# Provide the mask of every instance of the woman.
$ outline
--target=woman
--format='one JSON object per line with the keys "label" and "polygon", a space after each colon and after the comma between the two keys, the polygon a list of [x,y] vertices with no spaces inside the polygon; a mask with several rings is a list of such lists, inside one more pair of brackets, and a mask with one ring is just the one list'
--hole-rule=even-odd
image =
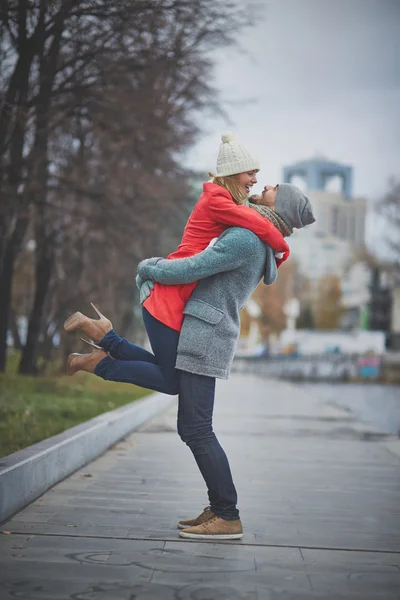
{"label": "woman", "polygon": [[[168,259],[182,259],[197,254],[206,248],[210,242],[230,226],[242,226],[251,230],[278,253],[283,255],[276,260],[278,265],[289,257],[289,248],[280,230],[271,222],[244,205],[252,187],[257,181],[256,175],[259,169],[259,161],[250,154],[242,143],[231,134],[223,134],[217,160],[217,172],[212,182],[205,183],[201,196],[187,222],[181,242],[176,251],[169,255]],[[174,356],[164,350],[168,339],[168,347],[177,346],[185,305],[196,285],[195,281],[190,283],[171,286],[156,283],[152,291],[143,304],[143,319],[155,356],[144,350],[138,348],[134,359],[137,363],[131,375],[137,378],[138,385],[173,395],[177,394],[177,379],[174,367]],[[102,356],[99,352],[84,358],[70,357],[67,371],[71,374],[85,362],[86,368],[94,369]],[[88,334],[96,343],[111,329],[110,322],[95,309],[99,313],[100,320]],[[73,331],[81,328],[82,323],[89,323],[86,317],[78,312],[73,315],[66,321],[64,326],[67,331]],[[118,344],[121,351],[121,342],[108,340],[112,355],[113,345]],[[115,363],[115,377],[123,377]]]}
{"label": "woman", "polygon": [[[150,337],[155,356],[122,339],[110,329],[102,339],[98,339],[112,324],[103,317],[97,322],[81,315],[81,329],[99,341],[102,348],[91,355],[71,355],[69,363],[69,371],[87,370],[107,379],[142,384],[145,377],[150,389],[161,389],[152,385],[143,363],[149,354],[150,369],[154,368],[158,352],[167,362],[156,384],[165,383],[170,394],[179,390],[178,431],[182,439],[191,449],[208,488],[210,506],[196,519],[180,522],[180,536],[201,539],[236,539],[242,537],[243,532],[237,508],[237,497],[227,458],[212,430],[212,417],[216,376],[224,378],[228,376],[239,331],[239,311],[264,274],[265,283],[270,283],[276,278],[276,267],[273,252],[247,229],[232,228],[222,234],[213,246],[191,258],[171,260],[150,259],[141,263],[138,270],[142,279],[149,277],[165,285],[185,284],[202,279],[184,308],[185,318],[180,338]],[[271,208],[276,203],[276,214],[270,207],[252,207],[274,222],[285,235],[290,235],[293,227],[302,227],[313,222],[312,210],[308,198],[297,188],[288,183],[275,188],[267,187],[258,202],[265,200]],[[106,356],[105,350],[109,351],[116,361]],[[95,328],[105,326],[101,333]]]}

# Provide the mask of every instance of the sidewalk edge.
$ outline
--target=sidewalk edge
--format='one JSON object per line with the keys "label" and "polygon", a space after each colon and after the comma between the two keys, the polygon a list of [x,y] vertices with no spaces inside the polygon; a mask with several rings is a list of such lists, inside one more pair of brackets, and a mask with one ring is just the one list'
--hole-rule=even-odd
{"label": "sidewalk edge", "polygon": [[113,411],[107,412],[56,435],[8,456],[0,460],[0,523],[43,494],[46,490],[96,458],[116,442],[139,427],[156,414],[163,411],[175,400],[175,396],[156,393],[121,407]]}

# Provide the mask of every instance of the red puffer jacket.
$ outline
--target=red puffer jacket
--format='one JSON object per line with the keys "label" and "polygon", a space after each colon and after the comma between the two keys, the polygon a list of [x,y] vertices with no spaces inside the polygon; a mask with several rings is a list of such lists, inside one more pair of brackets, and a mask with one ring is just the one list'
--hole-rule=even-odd
{"label": "red puffer jacket", "polygon": [[[276,252],[284,252],[283,259],[277,259],[278,266],[289,257],[289,246],[277,228],[271,223],[250,207],[235,204],[227,190],[213,183],[204,183],[203,191],[191,214],[185,227],[181,242],[176,251],[169,255],[168,259],[186,258],[197,254],[205,249],[213,238],[217,237],[229,227],[234,226],[247,228],[253,232]],[[169,286],[155,283],[154,289],[149,297],[144,303],[145,308],[158,320],[175,330],[180,331],[183,319],[183,309],[197,283],[174,285]]]}

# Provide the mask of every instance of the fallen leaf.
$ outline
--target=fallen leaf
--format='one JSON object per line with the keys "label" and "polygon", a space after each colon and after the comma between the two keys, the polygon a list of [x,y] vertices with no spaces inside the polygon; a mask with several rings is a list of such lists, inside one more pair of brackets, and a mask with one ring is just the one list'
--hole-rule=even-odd
{"label": "fallen leaf", "polygon": [[82,475],[85,477],[93,477],[93,475],[89,473]]}
{"label": "fallen leaf", "polygon": [[12,556],[14,557],[21,558],[27,556],[24,554],[13,554]]}
{"label": "fallen leaf", "polygon": [[135,446],[135,442],[130,442],[130,446]]}
{"label": "fallen leaf", "polygon": [[11,532],[9,531],[2,531],[3,534],[7,535],[11,535]]}

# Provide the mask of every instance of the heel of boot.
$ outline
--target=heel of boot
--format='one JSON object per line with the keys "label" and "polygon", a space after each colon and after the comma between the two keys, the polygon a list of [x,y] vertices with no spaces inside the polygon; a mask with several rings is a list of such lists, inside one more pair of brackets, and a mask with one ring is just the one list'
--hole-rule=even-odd
{"label": "heel of boot", "polygon": [[96,349],[102,350],[103,348],[100,346],[91,341],[85,339],[80,337],[79,339],[83,342],[92,347]]}
{"label": "heel of boot", "polygon": [[106,318],[92,302],[90,303],[93,309],[96,313],[100,319],[106,319]]}

